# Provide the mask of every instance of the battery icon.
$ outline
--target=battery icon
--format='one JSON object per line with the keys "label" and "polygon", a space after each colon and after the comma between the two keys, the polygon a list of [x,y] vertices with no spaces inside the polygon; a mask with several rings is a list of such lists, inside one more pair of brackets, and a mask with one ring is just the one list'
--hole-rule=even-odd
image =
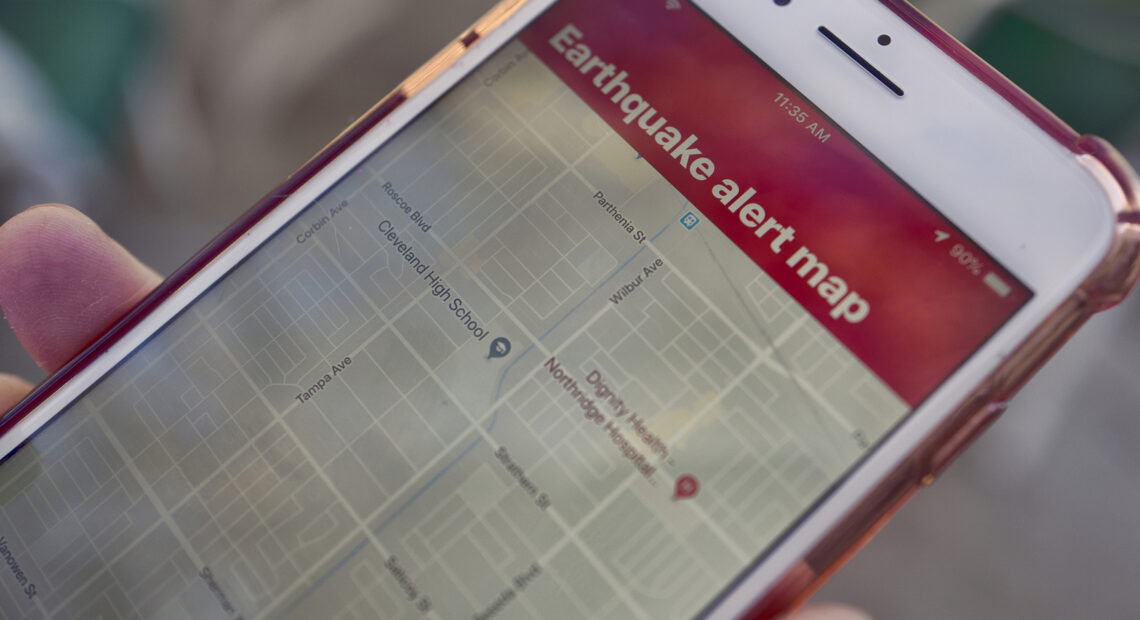
{"label": "battery icon", "polygon": [[990,272],[984,278],[984,282],[1001,297],[1007,297],[1012,291],[1011,286],[994,273]]}

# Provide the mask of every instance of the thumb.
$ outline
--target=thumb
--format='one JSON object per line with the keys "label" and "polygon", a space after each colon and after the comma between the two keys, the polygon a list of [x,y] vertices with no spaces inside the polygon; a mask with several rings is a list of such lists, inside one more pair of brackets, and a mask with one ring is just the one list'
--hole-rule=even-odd
{"label": "thumb", "polygon": [[0,373],[0,415],[7,411],[22,399],[31,390],[32,386],[23,379],[4,373]]}
{"label": "thumb", "polygon": [[41,205],[19,214],[0,227],[0,307],[20,342],[39,366],[48,372],[53,372],[89,344],[160,283],[160,278],[110,238],[92,221],[70,207],[59,205]]}

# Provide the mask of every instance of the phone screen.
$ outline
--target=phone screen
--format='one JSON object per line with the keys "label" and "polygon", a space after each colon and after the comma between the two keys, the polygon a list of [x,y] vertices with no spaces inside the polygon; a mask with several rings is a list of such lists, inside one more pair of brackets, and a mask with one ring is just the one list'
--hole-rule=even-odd
{"label": "phone screen", "polygon": [[1030,291],[716,24],[688,4],[564,0],[547,11],[229,273],[0,466],[0,611],[5,617],[328,618],[663,618],[696,616],[793,527],[852,467],[1032,296]]}

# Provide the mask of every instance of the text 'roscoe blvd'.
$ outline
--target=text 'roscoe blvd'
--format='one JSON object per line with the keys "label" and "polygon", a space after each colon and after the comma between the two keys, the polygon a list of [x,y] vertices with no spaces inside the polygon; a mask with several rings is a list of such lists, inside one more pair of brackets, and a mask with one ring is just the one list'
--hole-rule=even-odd
{"label": "text 'roscoe blvd'", "polygon": [[[379,223],[378,229],[390,248],[395,250],[400,259],[427,284],[431,297],[446,305],[447,315],[460,323],[467,332],[477,341],[485,341],[490,333],[486,322],[478,317],[473,310],[446,281],[443,272],[434,269],[423,254],[417,250],[408,236],[399,230],[396,224],[391,220],[385,219]],[[412,225],[411,231],[429,235],[433,225],[428,223],[420,210],[413,208],[412,204],[394,188],[391,182],[387,181],[381,186],[387,196],[400,211],[407,216]]]}

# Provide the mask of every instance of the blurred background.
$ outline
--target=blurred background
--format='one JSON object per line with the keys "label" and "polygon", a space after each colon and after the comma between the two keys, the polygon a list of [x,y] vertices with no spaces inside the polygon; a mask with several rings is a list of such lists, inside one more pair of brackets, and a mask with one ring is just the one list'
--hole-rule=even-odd
{"label": "blurred background", "polygon": [[[6,219],[31,203],[64,202],[86,211],[129,249],[163,273],[169,273],[493,4],[489,0],[0,0],[0,217]],[[817,598],[854,603],[882,619],[935,618],[1136,618],[1140,610],[1140,296],[1091,322],[1016,400],[1008,413],[933,486],[919,494],[873,542],[826,586]],[[1140,165],[1140,0],[921,0],[915,4],[1081,131],[1108,137]],[[43,378],[4,325],[0,332],[0,367],[37,381]]]}

